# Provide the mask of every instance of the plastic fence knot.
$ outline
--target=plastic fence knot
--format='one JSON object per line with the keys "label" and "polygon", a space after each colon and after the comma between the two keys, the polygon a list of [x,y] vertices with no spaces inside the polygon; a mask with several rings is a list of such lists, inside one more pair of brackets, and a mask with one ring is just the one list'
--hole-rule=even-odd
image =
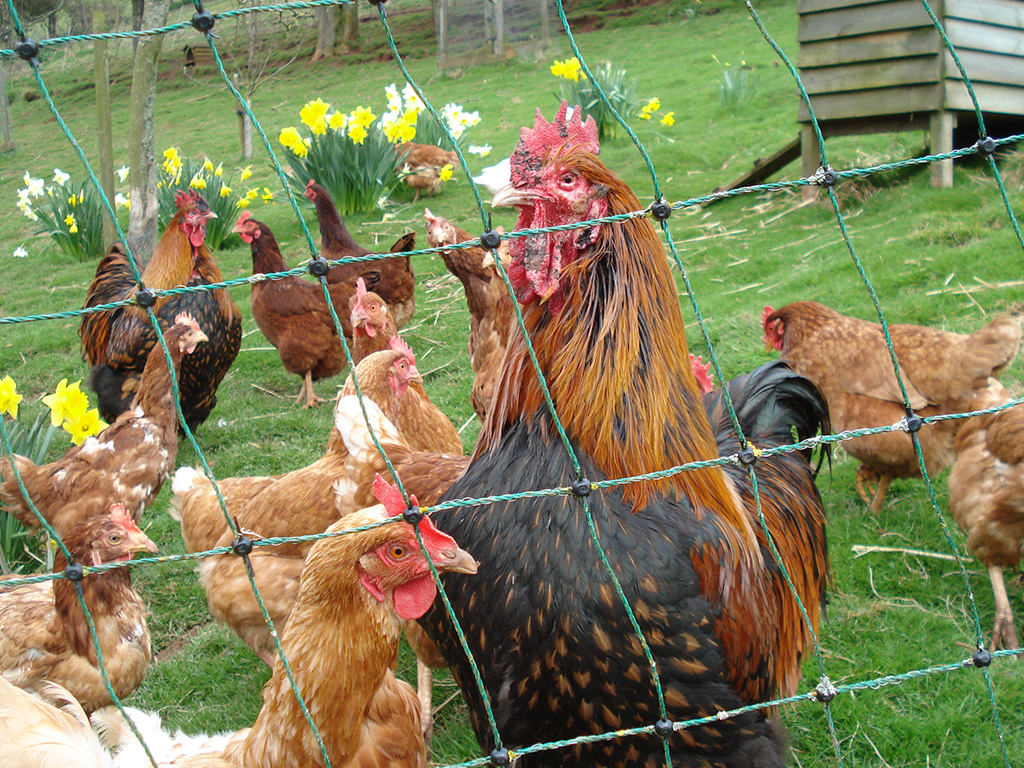
{"label": "plastic fence knot", "polygon": [[39,52],[38,42],[31,38],[24,38],[18,42],[14,49],[19,57],[26,61],[30,61],[36,58]]}
{"label": "plastic fence knot", "polygon": [[980,154],[987,156],[992,156],[997,148],[996,141],[990,136],[982,136],[974,145]]}
{"label": "plastic fence knot", "polygon": [[321,277],[326,275],[330,269],[326,259],[321,256],[319,256],[310,260],[308,267],[309,272],[316,277]]}
{"label": "plastic fence knot", "polygon": [[656,734],[663,738],[666,738],[674,732],[673,722],[668,719],[659,719],[654,725],[654,730]]}
{"label": "plastic fence knot", "polygon": [[190,23],[195,29],[205,34],[209,32],[214,26],[216,19],[214,14],[204,9],[200,5],[200,9],[195,12],[192,17]]}
{"label": "plastic fence knot", "polygon": [[64,575],[70,582],[79,582],[84,578],[83,565],[73,562],[68,564],[64,570]]}
{"label": "plastic fence knot", "polygon": [[252,552],[253,546],[252,540],[243,534],[239,533],[232,542],[232,552],[235,554],[243,557],[248,555]]}
{"label": "plastic fence knot", "polygon": [[913,434],[919,431],[924,424],[923,420],[919,415],[909,410],[907,415],[903,421],[906,427],[906,431]]}
{"label": "plastic fence knot", "polygon": [[412,526],[420,522],[424,516],[421,510],[418,506],[414,506],[406,509],[403,513],[403,519]]}
{"label": "plastic fence knot", "polygon": [[592,490],[590,481],[584,476],[573,481],[570,487],[574,496],[581,497],[589,496]]}
{"label": "plastic fence knot", "polygon": [[136,303],[143,308],[148,308],[153,306],[156,301],[156,297],[152,290],[140,285],[140,286],[135,296]]}
{"label": "plastic fence knot", "polygon": [[748,442],[745,447],[738,452],[737,457],[740,463],[746,466],[754,465],[763,452]]}
{"label": "plastic fence knot", "polygon": [[836,172],[831,168],[822,166],[818,168],[810,180],[813,185],[828,187],[834,187],[837,180]]}
{"label": "plastic fence knot", "polygon": [[496,748],[490,753],[489,758],[492,765],[499,766],[508,766],[510,763],[510,758],[508,750],[505,748]]}
{"label": "plastic fence knot", "polygon": [[671,206],[665,198],[663,197],[653,202],[650,208],[653,217],[659,221],[664,221],[670,217],[672,210]]}
{"label": "plastic fence knot", "polygon": [[498,233],[493,230],[488,230],[481,235],[480,240],[483,246],[488,249],[495,249],[499,247],[501,241]]}
{"label": "plastic fence knot", "polygon": [[823,676],[813,691],[813,698],[820,703],[827,703],[832,701],[836,696],[838,692],[827,676]]}
{"label": "plastic fence knot", "polygon": [[983,647],[977,649],[972,656],[971,661],[975,667],[980,668],[988,667],[991,663],[992,659],[992,655],[988,650]]}

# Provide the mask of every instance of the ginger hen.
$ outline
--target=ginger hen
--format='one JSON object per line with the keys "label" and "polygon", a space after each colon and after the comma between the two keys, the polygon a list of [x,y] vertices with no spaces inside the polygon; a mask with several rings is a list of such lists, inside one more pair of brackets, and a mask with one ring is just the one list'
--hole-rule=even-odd
{"label": "ginger hen", "polygon": [[[817,385],[828,402],[833,426],[837,431],[893,425],[908,415],[880,325],[841,314],[815,301],[798,301],[776,310],[765,306],[762,317],[766,348],[778,349],[782,359]],[[965,411],[977,387],[1003,370],[1015,358],[1021,335],[1019,323],[1010,317],[997,318],[969,336],[917,325],[897,324],[888,327],[900,368],[900,375],[913,411],[923,417]],[[874,513],[879,512],[892,477],[920,477],[920,468],[911,437],[903,431],[891,431],[844,440],[843,448],[861,463],[857,473],[857,490]],[[928,424],[917,433],[929,476],[936,476],[954,460],[953,442],[960,423],[954,420]],[[872,496],[867,487],[878,483]]]}
{"label": "ginger hen", "polygon": [[[326,278],[339,317],[345,325],[349,319],[343,313],[356,289],[356,280],[362,276],[366,289],[379,294],[390,308],[397,328],[402,328],[408,323],[415,311],[415,280],[409,256],[404,255],[373,260],[342,263],[331,267]],[[314,203],[321,237],[321,256],[329,261],[367,256],[372,252],[357,244],[342,220],[332,199],[324,187],[312,180],[307,184],[305,195]],[[389,250],[395,254],[415,249],[415,233],[410,232],[400,238]],[[345,336],[351,337],[351,327],[344,327]]]}
{"label": "ginger hen", "polygon": [[[396,679],[392,671],[397,655],[402,621],[420,616],[437,594],[427,556],[439,572],[474,573],[477,564],[451,537],[435,528],[428,517],[419,522],[425,557],[412,526],[400,520],[341,535],[341,531],[380,523],[404,510],[402,496],[381,480],[382,503],[360,511],[334,524],[329,531],[338,534],[318,541],[309,552],[292,621],[280,640],[308,711],[321,736],[330,763],[337,768],[382,765],[398,768],[425,768],[427,760],[414,693],[407,684]],[[252,727],[206,741],[167,734],[142,738],[153,747],[165,744],[170,754],[154,754],[160,766],[219,768],[287,768],[322,764],[322,756],[279,659],[263,691],[263,705]],[[107,709],[93,715],[104,745],[118,753],[119,767],[151,765],[118,711]],[[155,719],[146,713],[128,711],[140,728]],[[92,745],[99,742],[86,726],[78,736],[92,735]]]}
{"label": "ginger hen", "polygon": [[413,203],[417,201],[421,191],[429,195],[436,195],[442,187],[441,170],[446,166],[457,166],[459,162],[458,155],[453,151],[443,149],[435,145],[412,142],[405,142],[395,146],[395,150],[399,157],[398,164],[399,176],[408,187],[414,190]]}
{"label": "ginger hen", "polygon": [[[648,663],[592,541],[589,518],[654,656],[669,717],[675,722],[761,702],[795,689],[810,633],[767,547],[752,504],[748,470],[733,463],[595,490],[593,482],[664,470],[736,450],[735,436],[719,444],[690,369],[683,319],[664,250],[649,218],[626,217],[581,228],[552,231],[513,240],[508,271],[541,372],[582,470],[578,476],[550,416],[524,339],[511,333],[494,398],[469,467],[441,501],[578,485],[585,501],[571,494],[435,510],[434,517],[472,546],[481,563],[475,582],[448,575],[443,584],[482,676],[503,745],[512,747],[655,724],[660,714]],[[566,225],[644,209],[634,193],[599,161],[596,123],[567,118],[565,101],[550,124],[538,112],[533,129],[524,129],[511,161],[511,183],[491,203],[519,207],[518,229]],[[802,456],[779,462],[774,455],[755,464],[764,516],[777,541],[791,541],[781,553],[813,625],[817,626],[827,575],[824,516],[810,466]],[[765,711],[756,710],[667,735],[673,765],[783,766],[781,739]],[[518,756],[520,766],[663,766],[664,742],[654,734],[637,734]],[[788,399],[752,396],[746,419],[769,441],[817,429],[825,405],[814,392],[795,390]],[[447,612],[433,609],[420,621],[450,664],[470,710],[472,723],[485,754],[496,746],[480,692]],[[517,530],[516,546],[507,546],[501,531]]]}
{"label": "ginger hen", "polygon": [[[280,279],[259,281],[251,286],[250,302],[253,318],[262,333],[277,349],[286,370],[304,377],[303,386],[296,400],[303,403],[303,407],[312,407],[323,401],[314,391],[313,382],[336,375],[346,362],[334,321],[326,304],[321,286],[294,276],[288,276]],[[234,229],[251,248],[254,275],[287,271],[275,237],[267,225],[254,219],[245,211],[240,216]]]}
{"label": "ginger hen", "polygon": [[[178,444],[177,431],[178,423],[167,359],[162,346],[155,343],[149,352],[132,406],[98,434],[71,448],[58,460],[39,467],[23,456],[15,455],[14,461],[29,494],[38,510],[59,535],[63,536],[75,525],[98,511],[105,512],[111,498],[123,504],[137,521],[159,492],[174,465]],[[164,335],[171,361],[176,370],[181,371],[181,361],[208,339],[188,313],[180,313]],[[22,496],[8,459],[0,459],[0,500],[26,525],[38,527],[39,523]]]}
{"label": "ginger hen", "polygon": [[[241,341],[241,313],[224,288],[160,297],[153,308],[162,329],[167,330],[180,312],[187,312],[199,322],[209,340],[200,354],[187,357],[179,374],[182,409],[187,424],[193,432],[209,415],[215,405],[217,389],[237,355]],[[120,307],[83,315],[79,329],[84,355],[91,366],[90,385],[98,395],[100,414],[109,423],[127,409],[139,390],[139,381],[150,349],[156,342],[156,334],[144,308],[132,303]],[[222,281],[222,276],[205,242],[206,222],[214,216],[207,203],[195,189],[176,193],[177,209],[141,273],[143,285],[153,290],[206,285]],[[86,296],[84,307],[89,308],[133,297],[139,289],[126,255],[115,242],[100,262]]]}
{"label": "ginger hen", "polygon": [[[5,680],[27,691],[42,693],[48,681],[66,687],[88,713],[112,702],[99,668],[93,640],[73,584],[66,578],[15,586],[0,581],[0,667]],[[94,622],[107,673],[117,696],[126,697],[140,684],[150,661],[150,639],[144,603],[132,588],[129,570],[123,567],[86,575],[81,582],[83,597]],[[156,546],[141,532],[123,505],[111,504],[108,512],[80,522],[67,535],[64,541],[76,564],[87,566],[130,560],[136,552],[156,553]],[[53,572],[62,574],[68,564],[62,551],[57,551]]]}
{"label": "ginger hen", "polygon": [[[331,438],[324,455],[312,464],[275,477],[231,478],[217,480],[230,515],[252,537],[262,538],[320,533],[339,518],[332,486],[346,475],[349,457],[344,441]],[[273,639],[252,593],[243,563],[235,555],[204,558],[199,565],[200,579],[206,593],[209,610],[216,619],[228,625],[261,658],[270,665],[275,653]],[[197,469],[183,468],[176,471],[172,484],[174,496],[169,512],[173,518],[179,520],[186,549],[192,553],[231,544],[233,538],[212,485]],[[258,548],[250,557],[258,586],[276,627],[283,627],[294,604],[294,596],[310,542]],[[388,350],[366,358],[355,370],[365,397],[381,404],[393,416],[414,372],[403,353]]]}
{"label": "ginger hen", "polygon": [[[484,421],[492,400],[498,373],[510,332],[515,324],[512,299],[495,266],[491,252],[479,245],[461,249],[449,248],[440,252],[447,268],[463,284],[470,315],[470,328],[468,351],[474,375],[471,398],[474,409],[480,420]],[[472,236],[443,217],[434,215],[426,208],[427,242],[432,247],[441,247],[471,240]],[[509,241],[503,241],[498,249],[499,257],[507,268]]]}
{"label": "ginger hen", "polygon": [[[1004,569],[1017,567],[1024,556],[1024,408],[1018,405],[995,413],[971,417],[962,426],[955,440],[956,456],[948,481],[950,511],[967,536],[967,547],[987,568],[993,590],[995,605],[995,618],[990,649],[1020,647],[1003,574]],[[994,378],[989,378],[984,386],[978,388],[967,408],[972,411],[988,409],[1009,402],[1012,398],[1004,386]]]}
{"label": "ginger hen", "polygon": [[350,320],[353,333],[351,353],[355,365],[370,354],[390,348],[390,341],[397,335],[397,329],[387,305],[380,296],[371,291],[367,291],[364,280],[360,277],[357,281],[356,291],[350,299]]}

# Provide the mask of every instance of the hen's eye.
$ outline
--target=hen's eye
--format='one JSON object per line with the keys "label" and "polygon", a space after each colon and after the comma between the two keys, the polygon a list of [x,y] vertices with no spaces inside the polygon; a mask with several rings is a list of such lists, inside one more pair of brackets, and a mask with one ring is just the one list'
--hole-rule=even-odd
{"label": "hen's eye", "polygon": [[562,176],[561,181],[562,186],[571,186],[575,183],[576,179],[576,175],[569,173]]}
{"label": "hen's eye", "polygon": [[404,545],[394,544],[389,549],[389,556],[393,559],[398,560],[404,558],[408,552]]}
{"label": "hen's eye", "polygon": [[118,534],[110,534],[109,540],[111,544],[119,544],[122,540],[122,536]]}

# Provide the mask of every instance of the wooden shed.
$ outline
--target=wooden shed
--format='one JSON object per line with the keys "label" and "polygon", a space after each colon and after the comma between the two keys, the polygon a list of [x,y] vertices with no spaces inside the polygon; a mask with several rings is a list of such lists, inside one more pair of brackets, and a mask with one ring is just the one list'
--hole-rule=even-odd
{"label": "wooden shed", "polygon": [[[955,128],[966,129],[960,146],[972,144],[978,135],[974,107],[957,66],[920,0],[798,0],[798,67],[824,136],[918,129],[929,129],[931,152],[937,154],[953,150]],[[1019,0],[931,0],[930,5],[954,46],[975,91],[991,135],[999,136],[991,126],[1024,126],[1024,3]],[[805,104],[800,104],[802,174],[809,177],[820,164],[820,154]],[[952,186],[952,161],[942,161],[930,167],[933,186]]]}

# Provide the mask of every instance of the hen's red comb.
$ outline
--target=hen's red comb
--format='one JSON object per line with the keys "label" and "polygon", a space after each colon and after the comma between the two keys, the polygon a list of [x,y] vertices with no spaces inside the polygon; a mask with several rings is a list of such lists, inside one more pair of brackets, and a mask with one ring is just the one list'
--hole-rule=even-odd
{"label": "hen's red comb", "polygon": [[[373,494],[384,507],[389,517],[398,516],[403,514],[407,508],[405,499],[396,484],[390,484],[377,472],[373,485]],[[417,506],[418,502],[415,495],[410,495],[410,502],[412,506]]]}
{"label": "hen's red comb", "polygon": [[579,150],[597,155],[600,151],[596,122],[592,116],[588,116],[585,122],[581,120],[581,110],[574,107],[572,116],[567,121],[565,116],[568,108],[567,102],[563,99],[554,118],[549,124],[537,108],[533,128],[522,127],[519,141],[511,157],[511,180],[514,186],[530,185],[539,182],[537,172],[545,157],[552,151]]}
{"label": "hen's red comb", "polygon": [[240,230],[243,224],[251,218],[251,213],[246,210],[240,214],[235,226],[235,230]]}
{"label": "hen's red comb", "polygon": [[410,346],[400,337],[396,335],[389,342],[391,349],[401,352],[415,365],[415,356]]}
{"label": "hen's red comb", "polygon": [[696,356],[690,353],[690,358],[691,370],[703,395],[713,390],[714,386],[713,379],[710,373],[711,362],[703,363],[702,356]]}
{"label": "hen's red comb", "polygon": [[761,316],[763,329],[767,330],[767,321],[770,316],[776,311],[771,305],[765,305],[762,311]]}
{"label": "hen's red comb", "polygon": [[110,504],[109,514],[112,521],[120,525],[130,532],[139,531],[138,527],[135,522],[133,517],[129,514],[125,506],[120,503]]}
{"label": "hen's red comb", "polygon": [[196,319],[188,312],[181,312],[175,316],[174,320],[175,324],[180,324],[187,325],[194,330],[199,331],[199,325]]}
{"label": "hen's red comb", "polygon": [[356,291],[355,295],[361,300],[365,296],[367,292],[365,282],[363,278],[359,277],[356,284]]}

